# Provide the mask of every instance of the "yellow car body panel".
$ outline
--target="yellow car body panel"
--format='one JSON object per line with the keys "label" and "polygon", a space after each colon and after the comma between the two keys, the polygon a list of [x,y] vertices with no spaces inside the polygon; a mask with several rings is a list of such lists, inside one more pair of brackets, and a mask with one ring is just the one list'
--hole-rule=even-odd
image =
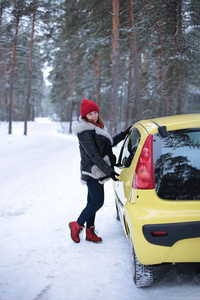
{"label": "yellow car body panel", "polygon": [[183,115],[166,117],[140,121],[133,125],[131,129],[137,128],[141,134],[141,138],[133,160],[130,166],[126,168],[122,166],[116,171],[120,172],[119,181],[114,183],[114,187],[115,191],[120,190],[121,184],[121,192],[120,197],[116,194],[116,200],[122,225],[128,239],[130,233],[138,261],[144,265],[151,265],[163,263],[190,262],[200,262],[200,237],[181,239],[169,246],[152,244],[145,237],[143,233],[143,225],[170,224],[183,224],[192,222],[200,222],[200,199],[195,201],[185,200],[181,201],[171,200],[165,200],[158,197],[155,189],[148,190],[140,189],[135,189],[132,187],[133,179],[138,160],[143,146],[146,139],[149,134],[154,134],[158,133],[158,126],[165,126],[168,131],[189,128],[200,128],[200,114],[193,114],[189,115]]}

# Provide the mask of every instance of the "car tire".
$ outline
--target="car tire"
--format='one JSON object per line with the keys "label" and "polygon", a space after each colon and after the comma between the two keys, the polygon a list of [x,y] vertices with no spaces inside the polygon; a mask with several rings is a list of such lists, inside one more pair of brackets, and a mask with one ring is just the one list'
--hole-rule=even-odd
{"label": "car tire", "polygon": [[138,260],[135,253],[132,241],[130,234],[129,236],[130,245],[131,255],[132,271],[133,275],[133,279],[137,287],[148,287],[152,285],[153,283],[153,265],[142,265]]}

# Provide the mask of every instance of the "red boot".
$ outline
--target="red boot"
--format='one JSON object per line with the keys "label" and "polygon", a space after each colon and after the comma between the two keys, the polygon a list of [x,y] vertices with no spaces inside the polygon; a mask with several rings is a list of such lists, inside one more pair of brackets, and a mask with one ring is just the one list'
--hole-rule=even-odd
{"label": "red boot", "polygon": [[102,242],[102,238],[97,236],[95,232],[95,227],[93,226],[89,228],[86,228],[86,239],[87,241],[91,241],[95,243],[99,243]]}
{"label": "red boot", "polygon": [[80,241],[79,233],[83,230],[83,227],[79,226],[80,225],[76,222],[78,221],[73,221],[75,222],[71,222],[69,223],[69,227],[71,230],[71,236],[72,240],[76,243],[79,243]]}

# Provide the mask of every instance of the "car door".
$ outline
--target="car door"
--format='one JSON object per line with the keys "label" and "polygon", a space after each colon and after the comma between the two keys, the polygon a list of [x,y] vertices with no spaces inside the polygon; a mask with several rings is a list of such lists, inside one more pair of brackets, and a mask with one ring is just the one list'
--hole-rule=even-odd
{"label": "car door", "polygon": [[133,179],[136,161],[134,165],[133,161],[140,142],[141,136],[141,134],[138,128],[134,127],[129,133],[129,135],[127,136],[121,149],[118,161],[116,168],[116,172],[120,174],[118,183],[116,181],[115,187],[115,191],[117,200],[122,214],[123,214],[123,209],[126,202],[129,198],[132,186]]}

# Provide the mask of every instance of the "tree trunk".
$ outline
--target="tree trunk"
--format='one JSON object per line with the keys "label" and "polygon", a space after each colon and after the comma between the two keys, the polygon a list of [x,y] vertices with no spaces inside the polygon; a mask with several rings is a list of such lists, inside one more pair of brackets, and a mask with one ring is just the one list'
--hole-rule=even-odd
{"label": "tree trunk", "polygon": [[133,0],[128,0],[129,14],[129,22],[130,34],[131,50],[131,54],[133,62],[134,76],[135,97],[135,103],[134,120],[137,121],[141,119],[141,102],[140,83],[140,76],[138,59],[137,48],[136,34],[134,28],[134,24],[133,5]]}
{"label": "tree trunk", "polygon": [[99,95],[100,85],[100,73],[101,69],[100,64],[100,57],[98,52],[96,56],[95,55],[94,71],[95,88],[95,101],[99,107],[99,102],[100,98],[99,100],[100,94]]}
{"label": "tree trunk", "polygon": [[30,105],[31,89],[32,71],[32,52],[33,48],[34,34],[35,18],[36,14],[36,7],[34,7],[33,16],[32,26],[31,41],[30,45],[29,60],[29,65],[28,82],[28,88],[26,101],[25,108],[24,126],[24,135],[27,135],[27,121],[29,120],[30,114]]}
{"label": "tree trunk", "polygon": [[[0,45],[0,77],[3,78],[4,78],[3,70],[1,65],[2,59],[2,50]],[[1,32],[1,21],[2,19],[3,9],[1,5],[0,10],[0,34]],[[2,105],[3,99],[2,101],[3,97],[3,92],[1,88],[0,97],[0,110]],[[2,119],[2,117],[0,114],[0,118]]]}
{"label": "tree trunk", "polygon": [[112,136],[116,134],[117,133],[118,115],[118,96],[119,76],[119,0],[113,0],[113,22],[112,43],[112,93],[111,106],[110,113],[111,111],[110,120],[110,132]]}
{"label": "tree trunk", "polygon": [[164,107],[163,90],[163,81],[164,83],[163,76],[162,57],[162,49],[161,51],[162,45],[162,41],[161,43],[162,37],[162,22],[160,17],[159,20],[157,22],[158,42],[158,85],[157,89],[158,99],[158,116],[160,117],[164,116]]}
{"label": "tree trunk", "polygon": [[127,96],[126,111],[126,117],[125,126],[127,129],[129,122],[129,109],[131,97],[131,93],[132,81],[132,55],[130,55],[129,58],[129,64],[128,68],[129,76],[128,81]]}
{"label": "tree trunk", "polygon": [[1,32],[1,25],[2,21],[1,20],[2,20],[2,16],[3,12],[2,4],[1,3],[0,11],[0,34]]}
{"label": "tree trunk", "polygon": [[175,38],[177,55],[178,59],[177,58],[176,69],[176,76],[177,80],[176,89],[176,114],[181,114],[182,104],[182,0],[179,0],[178,2],[177,13],[177,25]]}
{"label": "tree trunk", "polygon": [[15,64],[16,54],[17,41],[18,35],[19,17],[17,17],[16,20],[16,30],[14,43],[13,52],[12,67],[11,74],[10,87],[10,91],[9,114],[9,127],[8,134],[12,134],[12,127],[13,109],[13,93],[14,75]]}
{"label": "tree trunk", "polygon": [[72,59],[72,55],[70,51],[69,55],[70,65],[70,103],[69,107],[70,113],[70,122],[69,133],[72,133],[72,125],[73,109],[73,72]]}

